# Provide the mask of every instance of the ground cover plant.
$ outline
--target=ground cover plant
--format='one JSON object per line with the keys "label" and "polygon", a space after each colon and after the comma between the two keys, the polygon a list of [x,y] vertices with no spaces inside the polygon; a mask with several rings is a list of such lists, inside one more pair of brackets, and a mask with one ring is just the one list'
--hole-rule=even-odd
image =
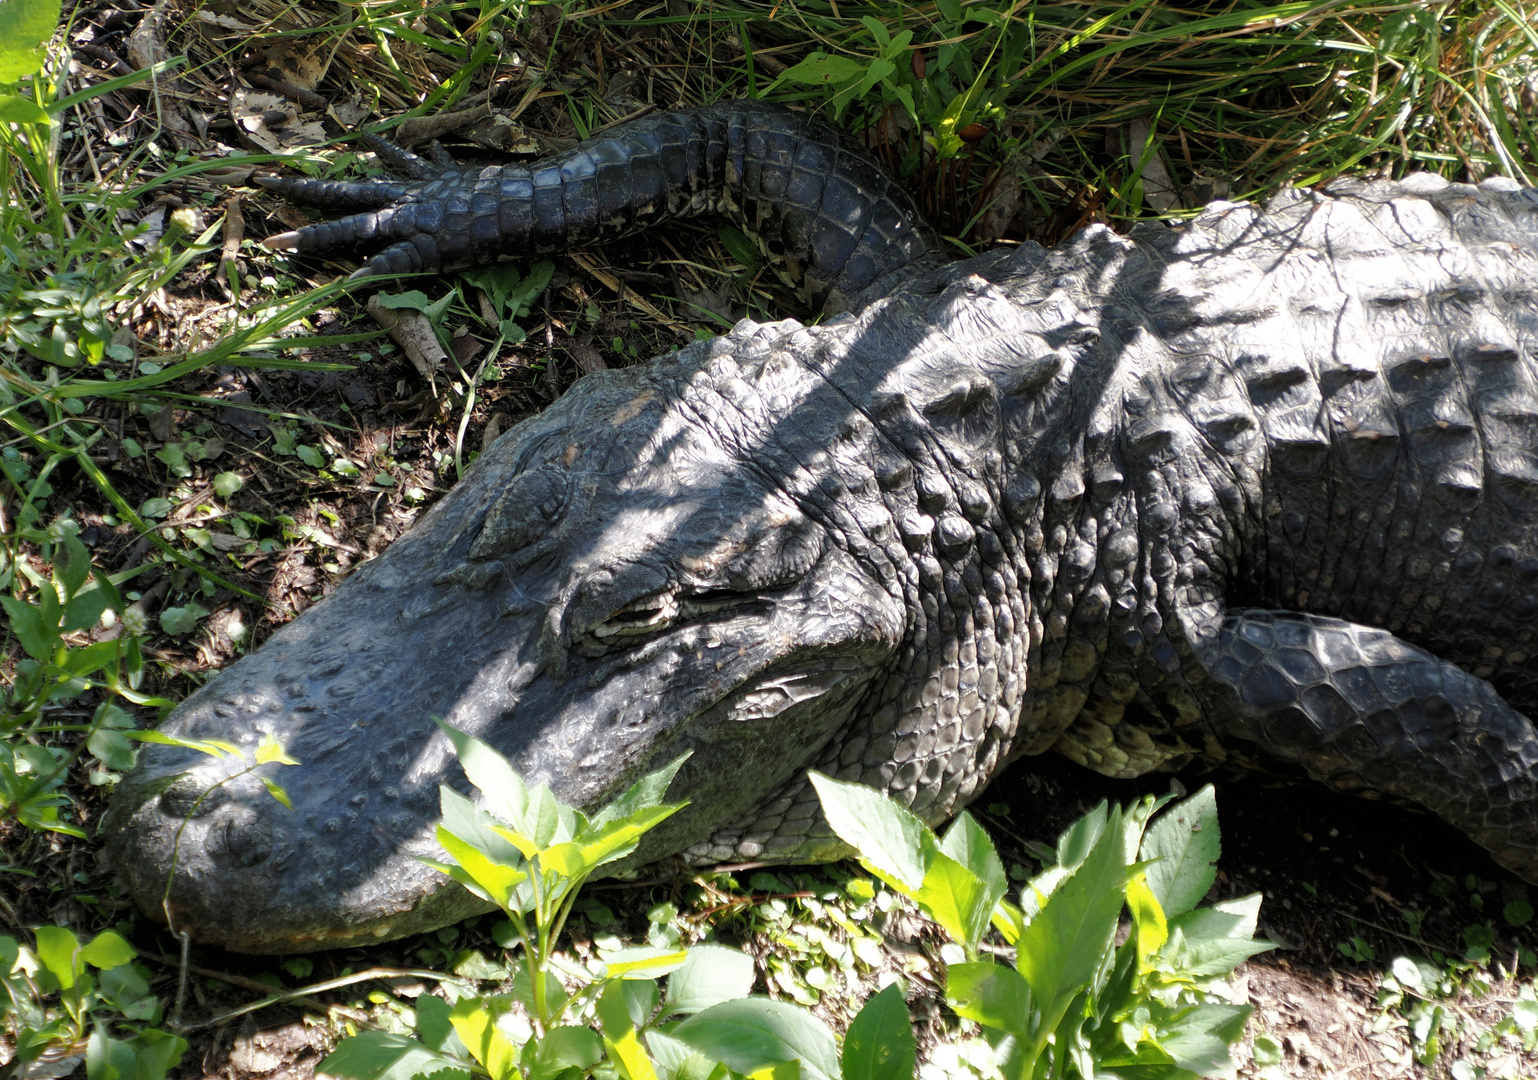
{"label": "ground cover plant", "polygon": [[[544,406],[582,373],[644,359],[743,316],[805,315],[746,236],[713,222],[686,225],[645,241],[461,279],[407,281],[387,290],[395,309],[429,314],[441,356],[418,367],[333,280],[347,268],[284,263],[253,243],[301,220],[247,183],[258,163],[335,176],[378,168],[348,138],[373,123],[409,143],[442,137],[471,161],[556,148],[650,105],[756,93],[818,109],[866,136],[960,250],[1021,238],[1051,242],[1093,219],[1118,224],[1349,171],[1432,169],[1462,180],[1497,173],[1533,181],[1534,14],[1520,4],[1222,4],[933,2],[409,4],[387,0],[338,8],[160,3],[145,10],[5,0],[0,12],[0,332],[0,578],[5,624],[0,754],[0,965],[8,969],[8,1022],[49,1036],[0,1044],[1,1070],[79,1063],[94,1077],[190,1070],[229,1026],[197,1027],[257,1003],[304,1000],[327,1044],[349,1024],[389,1029],[406,1007],[389,982],[497,973],[499,943],[488,928],[329,964],[327,978],[193,953],[133,922],[92,852],[102,793],[133,760],[133,732],[389,542],[508,424]],[[1248,855],[1217,882],[1224,897],[1264,886],[1305,958],[1338,965],[1315,993],[1338,1006],[1360,976],[1366,1034],[1356,1044],[1321,1024],[1300,1034],[1281,1007],[1262,1006],[1254,1069],[1355,1054],[1365,1065],[1517,1076],[1533,1046],[1532,990],[1519,981],[1537,946],[1523,887],[1475,859],[1430,878],[1350,857],[1335,881],[1333,825],[1304,824],[1284,836],[1320,868],[1287,881],[1276,854]],[[761,989],[851,1022],[849,977],[900,973],[920,1021],[921,1055],[937,1062],[961,1026],[939,1004],[946,942],[918,931],[914,953],[868,965],[871,937],[836,922],[863,904],[857,883],[766,870],[741,882],[732,873],[624,892],[642,938],[697,931],[690,903],[757,942]],[[981,814],[998,836],[1036,842],[1068,825],[1008,794],[1015,813]],[[895,887],[880,890],[885,943],[913,909]],[[602,902],[577,900],[568,927],[593,941]],[[1003,859],[1031,878],[1029,848]]]}

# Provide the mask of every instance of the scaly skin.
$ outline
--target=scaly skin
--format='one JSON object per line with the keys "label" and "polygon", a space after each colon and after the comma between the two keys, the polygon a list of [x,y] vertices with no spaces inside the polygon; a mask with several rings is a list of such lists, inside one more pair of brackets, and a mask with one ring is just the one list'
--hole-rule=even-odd
{"label": "scaly skin", "polygon": [[1113,776],[1174,767],[1193,756],[1281,757],[1333,785],[1414,802],[1454,823],[1519,874],[1538,881],[1538,736],[1523,714],[1538,698],[1530,652],[1538,616],[1538,196],[1502,181],[1463,187],[1418,177],[1283,194],[1266,209],[1219,203],[1177,228],[1138,227],[1128,239],[1094,226],[1054,251],[1026,245],[918,275],[857,313],[814,326],[750,323],[639,368],[592,375],[498,441],[410,534],[182,705],[165,730],[253,748],[264,733],[279,735],[302,766],[267,766],[295,800],[287,812],[246,775],[191,809],[198,794],[245,766],[151,745],[117,791],[106,828],[111,855],[139,902],[154,916],[177,850],[171,897],[177,926],[226,947],[279,953],[378,939],[443,924],[476,909],[465,893],[410,857],[431,852],[438,783],[463,784],[432,714],[488,740],[563,799],[593,808],[686,748],[694,753],[670,792],[692,805],[651,837],[643,858],[803,860],[839,854],[803,776],[809,767],[885,789],[933,823],[970,801],[1009,758],[1054,749]]}

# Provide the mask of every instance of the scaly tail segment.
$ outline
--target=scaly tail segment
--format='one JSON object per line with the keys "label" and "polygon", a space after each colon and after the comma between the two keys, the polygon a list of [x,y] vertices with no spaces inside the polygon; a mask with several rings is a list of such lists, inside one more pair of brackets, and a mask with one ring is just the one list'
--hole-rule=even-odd
{"label": "scaly tail segment", "polygon": [[415,271],[451,271],[503,259],[589,246],[633,234],[662,221],[713,212],[725,213],[804,278],[810,295],[852,294],[939,247],[939,238],[922,220],[910,196],[850,137],[807,115],[762,102],[739,100],[691,109],[653,113],[537,162],[476,169],[444,167],[373,139],[388,164],[413,178],[406,181],[331,181],[264,177],[263,185],[288,197],[325,208],[364,210],[274,237],[267,244],[307,255],[376,250],[356,277]]}

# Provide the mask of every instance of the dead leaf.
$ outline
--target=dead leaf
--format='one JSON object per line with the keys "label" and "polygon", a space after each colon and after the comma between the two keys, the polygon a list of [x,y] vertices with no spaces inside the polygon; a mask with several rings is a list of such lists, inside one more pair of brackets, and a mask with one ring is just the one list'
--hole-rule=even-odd
{"label": "dead leaf", "polygon": [[421,313],[408,309],[394,309],[383,306],[377,293],[368,300],[367,311],[405,352],[422,377],[431,383],[434,371],[448,358],[439,344],[430,322]]}

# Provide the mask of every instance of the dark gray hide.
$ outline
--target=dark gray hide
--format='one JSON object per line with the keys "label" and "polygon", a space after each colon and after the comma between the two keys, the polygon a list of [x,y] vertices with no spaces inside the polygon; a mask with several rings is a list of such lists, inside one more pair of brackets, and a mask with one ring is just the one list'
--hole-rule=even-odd
{"label": "dark gray hide", "polygon": [[1112,776],[1175,767],[1195,756],[1272,754],[1331,784],[1416,803],[1456,824],[1521,875],[1538,880],[1538,738],[1519,712],[1538,700],[1530,653],[1538,616],[1538,198],[1504,181],[1464,187],[1420,177],[1283,194],[1266,209],[1219,203],[1178,228],[1088,229],[1054,251],[1028,245],[917,275],[886,297],[819,327],[750,323],[639,368],[584,378],[547,412],[509,431],[411,533],[179,708],[166,729],[252,748],[265,733],[280,735],[302,766],[266,768],[295,799],[285,811],[249,776],[193,806],[200,792],[242,766],[153,746],[118,791],[106,829],[113,858],[141,904],[156,915],[184,818],[171,901],[177,924],[202,940],[249,951],[309,950],[429,929],[478,910],[466,893],[411,858],[431,853],[439,783],[464,784],[432,714],[487,740],[563,799],[594,808],[647,770],[693,750],[670,794],[692,801],[643,851],[701,861],[824,858],[838,854],[803,776],[808,767],[874,784],[936,822],[973,798],[1008,758],[1053,749]]}

